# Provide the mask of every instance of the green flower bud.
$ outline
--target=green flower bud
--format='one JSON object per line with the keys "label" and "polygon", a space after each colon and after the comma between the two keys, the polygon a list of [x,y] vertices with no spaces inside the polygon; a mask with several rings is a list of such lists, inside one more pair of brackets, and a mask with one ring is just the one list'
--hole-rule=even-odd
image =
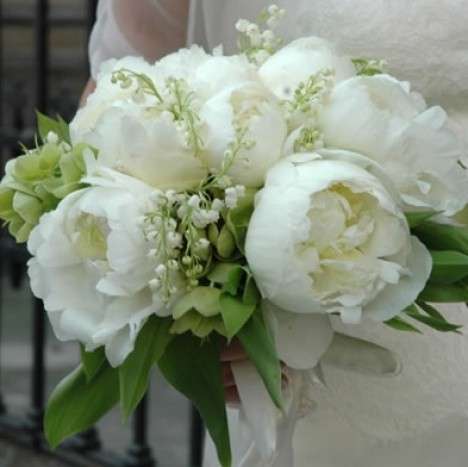
{"label": "green flower bud", "polygon": [[48,142],[32,151],[28,151],[23,155],[9,162],[6,168],[6,174],[0,184],[0,217],[8,226],[10,232],[18,242],[26,242],[30,232],[38,223],[43,214],[56,208],[60,200],[72,192],[82,188],[81,180],[85,172],[85,165],[83,155],[88,146],[81,144],[71,148],[57,140],[57,143]]}
{"label": "green flower bud", "polygon": [[224,225],[219,235],[216,246],[218,254],[223,258],[227,259],[232,256],[236,249],[236,245],[235,238],[229,230],[226,225]]}

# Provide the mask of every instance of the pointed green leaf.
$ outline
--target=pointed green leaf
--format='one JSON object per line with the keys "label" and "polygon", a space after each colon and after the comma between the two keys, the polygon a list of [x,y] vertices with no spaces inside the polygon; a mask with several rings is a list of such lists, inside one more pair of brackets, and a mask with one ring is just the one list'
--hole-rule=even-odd
{"label": "pointed green leaf", "polygon": [[468,227],[460,227],[432,222],[425,222],[414,229],[413,228],[413,233],[418,236],[421,240],[428,248],[436,250],[449,250],[458,251],[467,255],[468,255]]}
{"label": "pointed green leaf", "polygon": [[106,364],[101,369],[88,384],[84,369],[81,365],[61,382],[52,393],[47,406],[44,421],[44,429],[47,440],[51,447],[55,448],[67,438],[91,427],[119,401],[118,371]]}
{"label": "pointed green leaf", "polygon": [[92,352],[86,352],[82,344],[80,347],[81,362],[88,382],[92,380],[96,376],[103,365],[106,361],[105,351],[103,347],[99,348]]}
{"label": "pointed green leaf", "polygon": [[58,135],[61,140],[70,143],[70,136],[69,127],[67,123],[60,117],[56,119],[51,118],[38,111],[36,112],[38,131],[42,141],[46,141],[48,133],[52,132]]}
{"label": "pointed green leaf", "polygon": [[252,275],[249,274],[248,278],[245,284],[243,295],[242,299],[244,303],[249,304],[258,304],[261,299],[261,295],[258,289],[255,281]]}
{"label": "pointed green leaf", "polygon": [[426,303],[422,301],[418,301],[417,304],[421,309],[425,311],[428,315],[440,320],[445,321],[447,321],[443,315],[435,308],[427,303]]}
{"label": "pointed green leaf", "polygon": [[163,319],[152,315],[147,321],[138,336],[133,351],[119,368],[120,400],[124,419],[126,420],[136,408],[144,396],[148,387],[151,369],[161,358],[170,342],[174,337],[169,331],[172,321],[170,318]]}
{"label": "pointed green leaf", "polygon": [[219,301],[223,320],[226,330],[228,339],[231,339],[238,334],[238,333],[251,317],[256,308],[256,303],[252,304],[245,304],[239,299],[227,293],[223,293],[220,297]]}
{"label": "pointed green leaf", "polygon": [[282,408],[283,406],[281,387],[281,368],[273,340],[259,313],[254,313],[253,317],[243,327],[237,336],[246,352],[249,357],[255,365],[273,401],[277,407]]}
{"label": "pointed green leaf", "polygon": [[214,316],[220,313],[219,300],[221,293],[220,289],[212,287],[201,286],[195,288],[179,299],[173,308],[172,313],[174,319],[177,320],[192,309],[195,310],[203,316],[208,317]]}
{"label": "pointed green leaf", "polygon": [[433,282],[440,284],[451,284],[459,281],[468,275],[468,256],[462,253],[455,251],[430,251],[433,259],[433,267],[430,279]]}
{"label": "pointed green leaf", "polygon": [[405,213],[409,226],[411,229],[416,227],[424,222],[429,220],[429,219],[437,214],[437,212],[433,211],[423,211],[419,212],[409,212]]}
{"label": "pointed green leaf", "polygon": [[241,268],[240,264],[234,263],[225,263],[221,262],[216,264],[210,272],[207,277],[210,281],[220,285],[224,285],[229,279],[229,274],[234,270]]}
{"label": "pointed green leaf", "polygon": [[220,464],[224,467],[231,467],[231,452],[223,386],[221,376],[221,365],[220,361],[221,339],[211,338],[203,342],[188,333],[177,337],[171,342],[159,363],[160,370],[171,385],[191,400],[197,408],[216,447]]}
{"label": "pointed green leaf", "polygon": [[246,275],[245,271],[242,267],[238,267],[238,268],[231,270],[228,275],[228,279],[224,285],[223,290],[234,296],[237,295],[240,286],[242,282]]}
{"label": "pointed green leaf", "polygon": [[406,314],[415,320],[420,322],[438,331],[443,332],[455,332],[459,330],[462,326],[452,324],[447,322],[448,321],[438,319],[431,316],[427,316],[421,313],[415,305],[414,305],[405,310]]}
{"label": "pointed green leaf", "polygon": [[389,320],[384,322],[384,325],[385,324],[393,329],[400,331],[407,332],[412,332],[421,334],[422,332],[414,326],[401,318],[397,316]]}
{"label": "pointed green leaf", "polygon": [[459,283],[448,285],[440,285],[432,283],[427,284],[425,288],[418,297],[418,301],[423,301],[433,303],[449,303],[468,302],[468,286],[462,282]]}

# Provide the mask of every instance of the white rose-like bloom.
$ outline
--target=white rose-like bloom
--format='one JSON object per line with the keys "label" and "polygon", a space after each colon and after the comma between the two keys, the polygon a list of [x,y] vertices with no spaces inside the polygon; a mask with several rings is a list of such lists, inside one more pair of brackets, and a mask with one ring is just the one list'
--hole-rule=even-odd
{"label": "white rose-like bloom", "polygon": [[344,154],[327,151],[325,160],[316,154],[297,154],[281,161],[268,174],[265,187],[257,196],[255,209],[249,225],[246,242],[246,257],[263,297],[284,310],[299,313],[339,313],[345,322],[359,322],[362,316],[379,321],[389,320],[413,303],[426,284],[432,268],[431,256],[423,244],[410,234],[407,222],[399,206],[399,199],[388,190],[378,177],[358,164],[343,160]]}
{"label": "white rose-like bloom", "polygon": [[306,82],[310,76],[325,70],[334,70],[336,82],[348,79],[356,74],[354,66],[350,58],[340,54],[331,43],[323,39],[313,36],[298,39],[290,43],[270,57],[259,69],[259,75],[268,88],[281,99],[290,99],[298,85],[302,82]]}
{"label": "white rose-like bloom", "polygon": [[266,172],[282,156],[282,149],[287,133],[287,126],[277,99],[265,88],[259,84],[248,82],[224,90],[207,101],[200,111],[200,116],[205,126],[205,132],[204,136],[205,148],[203,155],[206,165],[211,169],[221,169],[226,151],[236,139],[236,127],[247,128],[246,139],[254,143],[251,148],[243,148],[239,153],[233,165],[228,173],[235,183],[250,187],[258,187],[263,185]]}
{"label": "white rose-like bloom", "polygon": [[[104,345],[107,358],[112,366],[119,366],[133,349],[135,340],[147,317],[156,312],[164,314],[161,303],[155,302],[153,295],[141,277],[140,269],[147,270],[146,263],[126,265],[140,275],[140,284],[136,284],[138,277],[128,287],[132,294],[123,294],[112,296],[102,293],[98,289],[117,261],[111,257],[115,247],[108,241],[124,229],[123,223],[138,224],[135,218],[122,217],[122,213],[130,213],[148,197],[152,189],[134,183],[125,188],[97,187],[88,188],[71,194],[60,203],[57,209],[43,216],[39,224],[32,232],[27,246],[33,257],[27,265],[33,293],[43,301],[56,336],[61,340],[79,340],[89,352]],[[121,243],[120,248],[125,250],[129,245]]]}
{"label": "white rose-like bloom", "polygon": [[440,107],[427,108],[421,96],[410,92],[409,84],[400,82],[388,75],[380,75],[372,77],[356,77],[338,84],[332,91],[328,101],[324,106],[319,117],[325,147],[348,149],[366,155],[381,164],[400,192],[408,210],[419,208],[436,210],[450,217],[462,209],[468,201],[468,176],[466,170],[460,166],[459,161],[463,156],[463,147],[456,135],[449,129],[446,114]]}
{"label": "white rose-like bloom", "polygon": [[158,113],[144,110],[130,104],[124,107],[111,107],[101,116],[94,128],[84,139],[86,143],[99,150],[98,164],[114,169],[138,179],[154,187],[161,189],[185,190],[196,187],[207,174],[207,170],[201,158],[196,155],[193,149],[186,144],[184,133],[178,126],[169,112]]}
{"label": "white rose-like bloom", "polygon": [[83,142],[89,132],[92,131],[101,115],[112,106],[117,105],[122,105],[127,102],[130,101],[136,90],[136,85],[134,84],[124,89],[119,85],[111,82],[113,72],[123,69],[128,69],[138,73],[142,73],[154,78],[154,67],[147,62],[143,58],[133,57],[126,57],[118,60],[112,59],[103,63],[96,80],[96,89],[88,97],[84,106],[80,108],[70,124],[71,139],[75,143]]}
{"label": "white rose-like bloom", "polygon": [[163,58],[155,64],[155,74],[159,77],[173,77],[185,79],[195,91],[198,98],[204,101],[228,87],[230,87],[246,81],[258,82],[259,78],[257,68],[252,64],[248,60],[244,55],[235,55],[227,56],[220,54],[208,54],[201,48],[197,46],[193,46],[190,48],[180,50]]}

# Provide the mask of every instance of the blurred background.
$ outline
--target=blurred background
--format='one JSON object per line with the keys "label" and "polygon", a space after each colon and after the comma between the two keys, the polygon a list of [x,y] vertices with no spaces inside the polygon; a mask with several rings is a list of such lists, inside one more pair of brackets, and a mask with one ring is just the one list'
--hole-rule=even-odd
{"label": "blurred background", "polygon": [[[14,244],[5,231],[0,230],[0,467],[63,467],[67,466],[152,467],[177,467],[196,466],[200,464],[201,432],[199,422],[187,401],[168,387],[158,375],[154,375],[149,398],[139,409],[133,421],[123,426],[118,410],[114,410],[96,428],[73,439],[63,448],[52,454],[48,452],[42,436],[41,425],[44,404],[50,391],[78,362],[79,353],[77,346],[58,342],[51,333],[40,302],[33,300],[25,273],[25,265],[28,257],[25,249]],[[34,108],[53,115],[58,113],[68,120],[74,115],[81,92],[89,75],[87,56],[87,41],[95,16],[96,0],[0,0],[0,171],[8,159],[19,155],[19,141],[31,144],[34,138]]]}

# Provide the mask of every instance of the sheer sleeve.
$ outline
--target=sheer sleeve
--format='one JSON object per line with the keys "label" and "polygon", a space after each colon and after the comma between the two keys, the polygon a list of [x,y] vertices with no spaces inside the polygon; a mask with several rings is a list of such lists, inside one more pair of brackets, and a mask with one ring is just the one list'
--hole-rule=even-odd
{"label": "sheer sleeve", "polygon": [[189,0],[100,0],[98,7],[97,20],[92,33],[89,46],[89,53],[92,76],[95,78],[102,62],[111,58],[119,58],[130,55],[144,56],[147,60],[152,61],[184,45],[186,41],[188,9]]}

